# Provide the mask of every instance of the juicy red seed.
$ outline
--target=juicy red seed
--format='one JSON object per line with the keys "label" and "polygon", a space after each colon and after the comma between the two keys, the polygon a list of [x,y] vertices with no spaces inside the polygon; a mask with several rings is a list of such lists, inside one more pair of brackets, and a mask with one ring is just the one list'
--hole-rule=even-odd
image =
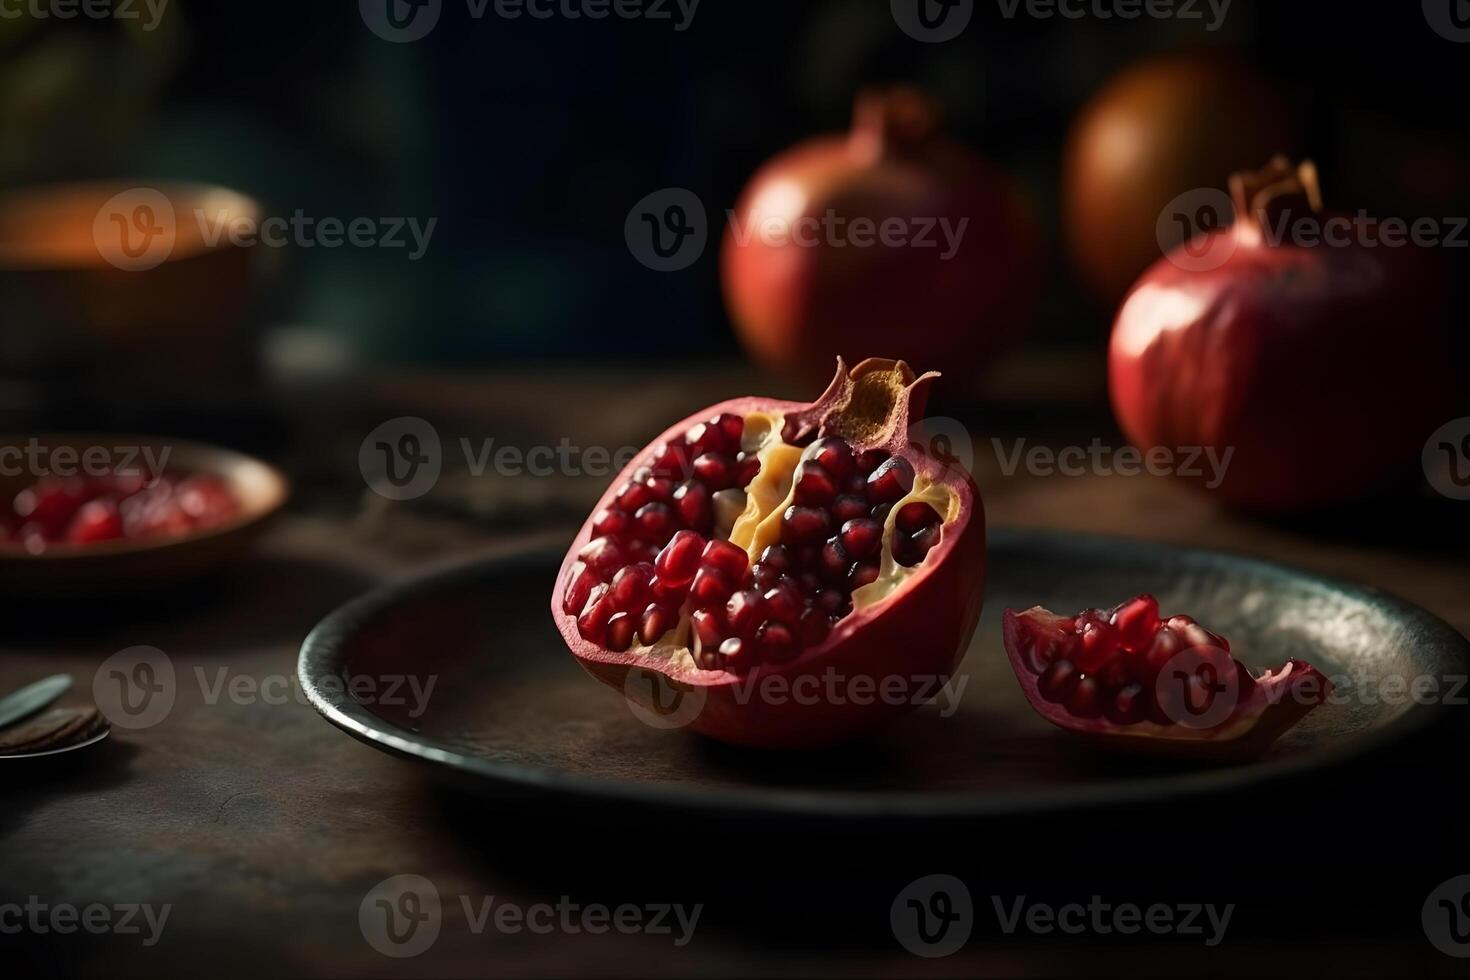
{"label": "juicy red seed", "polygon": [[700,422],[690,427],[685,434],[685,442],[692,456],[697,456],[706,452],[717,451],[725,448],[723,435],[717,427],[706,422]]}
{"label": "juicy red seed", "polygon": [[743,638],[732,637],[723,641],[718,648],[721,666],[725,669],[733,671],[742,670],[750,666],[753,659],[753,649]]}
{"label": "juicy red seed", "polygon": [[883,450],[867,450],[858,455],[856,459],[858,472],[865,476],[873,472],[883,462],[889,457]]}
{"label": "juicy red seed", "polygon": [[761,620],[763,603],[760,593],[752,588],[736,592],[731,596],[726,605],[726,620],[731,630],[738,635],[749,637]]}
{"label": "juicy red seed", "polygon": [[852,561],[840,537],[834,536],[825,543],[822,549],[820,557],[822,571],[830,581],[840,582],[844,579]]}
{"label": "juicy red seed", "polygon": [[895,523],[897,528],[904,533],[911,534],[923,528],[940,522],[941,518],[931,505],[923,501],[916,500],[908,503],[899,509],[895,517]]}
{"label": "juicy red seed", "polygon": [[676,479],[682,479],[688,475],[688,451],[684,446],[674,442],[661,443],[654,449],[651,469],[655,474]]}
{"label": "juicy red seed", "polygon": [[910,463],[901,457],[892,457],[883,463],[869,475],[867,483],[869,500],[878,503],[892,503],[902,498],[913,488],[914,472]]}
{"label": "juicy red seed", "polygon": [[853,565],[848,577],[850,588],[854,590],[871,583],[877,579],[880,573],[880,565],[876,562],[858,562]]}
{"label": "juicy red seed", "polygon": [[646,539],[660,544],[665,543],[674,530],[674,514],[669,505],[661,502],[651,502],[640,507],[634,515],[634,520],[640,535]]}
{"label": "juicy red seed", "polygon": [[767,567],[773,569],[779,573],[789,570],[792,564],[790,553],[785,546],[777,544],[768,546],[761,553],[759,561]]}
{"label": "juicy red seed", "polygon": [[765,607],[771,618],[792,624],[798,620],[803,610],[802,596],[796,587],[788,582],[782,582],[766,592],[764,596]]}
{"label": "juicy red seed", "polygon": [[639,563],[621,568],[612,579],[612,596],[619,610],[635,611],[646,605],[651,594],[651,583],[654,577],[654,566],[644,563]]}
{"label": "juicy red seed", "polygon": [[593,642],[600,642],[606,630],[608,621],[617,610],[609,594],[610,587],[604,583],[598,585],[591,594],[586,605],[577,621],[578,629],[583,638]]}
{"label": "juicy red seed", "polygon": [[809,456],[822,466],[838,482],[845,480],[854,470],[856,463],[850,447],[845,441],[834,437],[828,437],[817,441],[809,452]]}
{"label": "juicy red seed", "polygon": [[802,643],[806,646],[813,646],[824,641],[829,634],[831,626],[828,613],[813,605],[802,614],[799,626],[799,632]]}
{"label": "juicy red seed", "polygon": [[671,498],[676,486],[675,482],[672,478],[661,476],[650,475],[642,481],[644,486],[657,500],[666,501]]}
{"label": "juicy red seed", "polygon": [[595,536],[608,536],[621,537],[627,530],[630,524],[630,519],[627,513],[616,507],[607,507],[598,511],[593,521],[593,531]]}
{"label": "juicy red seed", "polygon": [[843,524],[840,534],[841,541],[849,554],[855,559],[867,558],[876,553],[881,543],[882,527],[877,521],[863,517],[849,520]]}
{"label": "juicy red seed", "polygon": [[773,662],[780,662],[789,658],[796,652],[794,635],[789,627],[781,622],[767,621],[756,633],[755,641],[760,649],[763,659]]}
{"label": "juicy red seed", "polygon": [[667,586],[678,588],[689,583],[699,569],[700,557],[705,545],[705,540],[699,533],[689,530],[680,530],[674,534],[669,542],[656,557],[655,566],[660,578]]}
{"label": "juicy red seed", "polygon": [[578,615],[584,609],[593,589],[598,583],[597,574],[590,570],[584,562],[580,561],[574,564],[569,574],[564,595],[563,610],[567,615]]}
{"label": "juicy red seed", "polygon": [[604,536],[594,539],[580,551],[578,557],[602,578],[606,578],[625,563],[625,555],[614,538]]}
{"label": "juicy red seed", "polygon": [[734,483],[734,462],[727,456],[711,452],[707,452],[697,457],[693,463],[693,476],[713,490],[719,490],[729,488]]}
{"label": "juicy red seed", "polygon": [[1096,675],[1105,691],[1117,692],[1132,681],[1131,671],[1127,659],[1123,657],[1113,657]]}
{"label": "juicy red seed", "polygon": [[1185,648],[1183,637],[1171,627],[1163,626],[1158,629],[1153,638],[1152,643],[1143,657],[1139,667],[1141,678],[1151,684],[1155,682],[1159,674],[1169,661]]}
{"label": "juicy red seed", "polygon": [[883,503],[877,505],[872,508],[870,515],[873,519],[881,524],[885,523],[888,516],[892,508],[892,503]]}
{"label": "juicy red seed", "polygon": [[716,647],[703,648],[695,656],[696,665],[701,669],[713,671],[722,669],[722,659]]}
{"label": "juicy red seed", "polygon": [[732,586],[720,572],[710,567],[703,567],[697,572],[690,588],[690,595],[698,603],[705,606],[724,603],[732,593]]}
{"label": "juicy red seed", "polygon": [[816,595],[816,606],[829,615],[837,613],[845,602],[844,596],[837,589],[824,589]]}
{"label": "juicy red seed", "polygon": [[654,498],[651,492],[642,482],[629,481],[621,487],[615,499],[619,507],[628,513],[634,511]]}
{"label": "juicy red seed", "polygon": [[746,487],[755,479],[760,470],[760,461],[758,456],[753,453],[740,452],[736,458],[736,486]]}
{"label": "juicy red seed", "polygon": [[687,588],[687,584],[676,588],[655,575],[650,585],[651,592],[655,601],[663,605],[674,606],[682,604]]}
{"label": "juicy red seed", "polygon": [[634,563],[652,563],[658,553],[659,545],[644,541],[634,541],[627,545],[626,552],[627,560]]}
{"label": "juicy red seed", "polygon": [[607,632],[606,647],[615,652],[624,652],[631,646],[635,634],[638,621],[629,612],[618,612],[609,618],[606,628]]}
{"label": "juicy red seed", "polygon": [[712,609],[705,608],[696,610],[691,617],[691,625],[703,648],[712,650],[718,647],[724,637],[724,627],[720,619],[718,612]]}
{"label": "juicy red seed", "polygon": [[812,543],[825,539],[830,532],[830,521],[826,512],[815,508],[792,505],[784,512],[781,520],[783,539],[791,543]]}
{"label": "juicy red seed", "polygon": [[919,553],[921,557],[938,544],[941,536],[941,524],[935,523],[922,528],[914,533],[910,540]]}
{"label": "juicy red seed", "polygon": [[823,506],[831,502],[837,495],[838,486],[829,472],[818,463],[809,460],[798,466],[794,488],[794,497],[797,503],[806,506]]}
{"label": "juicy red seed", "polygon": [[103,498],[90,501],[83,505],[74,518],[67,532],[67,541],[76,544],[85,544],[118,539],[124,536],[124,525],[117,503],[111,499]]}
{"label": "juicy red seed", "polygon": [[709,490],[700,483],[689,481],[680,485],[673,493],[673,500],[680,517],[686,525],[698,529],[706,528],[712,521],[712,513]]}
{"label": "juicy red seed", "polygon": [[1157,600],[1153,596],[1144,594],[1117,606],[1110,617],[1110,623],[1117,631],[1125,645],[1131,649],[1139,649],[1150,643],[1159,623]]}
{"label": "juicy red seed", "polygon": [[717,570],[726,578],[733,582],[739,582],[744,576],[747,566],[747,555],[744,550],[728,541],[712,540],[703,548],[702,559],[703,565]]}
{"label": "juicy red seed", "polygon": [[800,590],[804,594],[812,594],[821,589],[823,584],[817,574],[813,571],[808,570],[800,573],[795,578]]}
{"label": "juicy red seed", "polygon": [[1067,699],[1077,682],[1080,673],[1070,661],[1063,659],[1057,659],[1052,662],[1042,674],[1038,682],[1039,693],[1049,702],[1060,703]]}
{"label": "juicy red seed", "polygon": [[1100,626],[1094,622],[1088,622],[1083,627],[1077,653],[1077,666],[1084,672],[1089,673],[1099,669],[1117,652],[1117,639],[1110,627]]}
{"label": "juicy red seed", "polygon": [[664,635],[672,627],[674,620],[674,615],[672,611],[655,603],[650,603],[642,614],[639,632],[640,638],[645,645],[651,645]]}
{"label": "juicy red seed", "polygon": [[867,476],[860,472],[855,472],[844,481],[842,489],[843,495],[856,497],[866,501],[867,489]]}
{"label": "juicy red seed", "polygon": [[722,413],[712,421],[722,434],[725,444],[729,447],[738,447],[743,435],[744,423],[742,417],[729,413]]}
{"label": "juicy red seed", "polygon": [[843,522],[859,518],[867,517],[869,513],[869,505],[863,497],[849,494],[844,494],[836,498],[830,508],[835,520]]}
{"label": "juicy red seed", "polygon": [[1118,724],[1131,724],[1141,720],[1147,710],[1149,700],[1144,688],[1139,683],[1129,683],[1117,691],[1107,706],[1105,712],[1109,720]]}
{"label": "juicy red seed", "polygon": [[777,569],[758,561],[752,570],[752,580],[757,587],[764,589],[774,586],[781,577],[782,573]]}
{"label": "juicy red seed", "polygon": [[1078,682],[1066,700],[1067,709],[1072,714],[1081,718],[1095,718],[1101,715],[1103,710],[1103,694],[1100,686],[1094,677],[1084,676]]}

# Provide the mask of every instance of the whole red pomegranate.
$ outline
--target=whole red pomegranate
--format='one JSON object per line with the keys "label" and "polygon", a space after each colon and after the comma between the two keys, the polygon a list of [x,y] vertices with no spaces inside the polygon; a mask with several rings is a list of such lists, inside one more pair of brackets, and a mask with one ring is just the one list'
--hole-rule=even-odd
{"label": "whole red pomegranate", "polygon": [[1003,620],[1004,645],[1023,690],[1035,711],[1059,727],[1090,737],[1104,745],[1153,754],[1184,755],[1224,761],[1243,761],[1264,753],[1276,739],[1329,697],[1333,687],[1329,680],[1309,664],[1295,659],[1255,677],[1231,654],[1229,642],[1185,615],[1162,618],[1155,597],[1142,594],[1111,609],[1090,609],[1073,616],[1057,615],[1039,606],[1020,612],[1006,610]]}
{"label": "whole red pomegranate", "polygon": [[837,378],[813,404],[749,397],[719,403],[673,425],[617,477],[575,539],[557,578],[551,599],[552,616],[573,654],[592,675],[654,711],[659,693],[640,681],[658,678],[695,709],[682,723],[722,741],[750,746],[803,747],[837,743],[934,696],[962,658],[980,615],[985,571],[985,531],[981,496],[967,473],[923,453],[908,437],[934,374],[917,377],[903,361],[867,359],[849,372],[839,358]]}
{"label": "whole red pomegranate", "polygon": [[934,105],[913,87],[864,92],[856,101],[852,132],[809,139],[774,158],[753,176],[731,216],[721,255],[725,301],[743,345],[757,361],[776,371],[824,381],[834,357],[887,348],[913,363],[940,363],[971,371],[1011,340],[1032,314],[1040,283],[1038,236],[1028,209],[1007,178],[976,153],[939,133]]}
{"label": "whole red pomegranate", "polygon": [[1109,369],[1112,405],[1123,431],[1140,449],[1204,447],[1224,463],[1222,479],[1200,467],[1182,475],[1232,505],[1263,512],[1283,512],[1349,501],[1392,481],[1402,465],[1416,457],[1428,433],[1449,416],[1454,386],[1447,323],[1447,285],[1438,259],[1367,218],[1322,211],[1315,168],[1277,158],[1261,171],[1232,177],[1235,224],[1196,237],[1154,264],[1134,286],[1117,315],[1111,339]]}

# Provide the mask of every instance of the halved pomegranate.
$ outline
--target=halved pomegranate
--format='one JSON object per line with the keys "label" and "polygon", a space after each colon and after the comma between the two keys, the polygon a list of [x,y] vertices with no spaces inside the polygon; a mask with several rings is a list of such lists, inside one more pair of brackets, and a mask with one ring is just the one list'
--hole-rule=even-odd
{"label": "halved pomegranate", "polygon": [[1068,618],[1038,606],[1021,612],[1007,609],[1003,618],[1004,644],[1025,694],[1037,713],[1062,728],[1103,739],[1115,746],[1149,752],[1237,761],[1257,757],[1332,692],[1331,682],[1308,663],[1291,659],[1282,667],[1255,677],[1231,655],[1229,642],[1185,615],[1161,619],[1156,598],[1142,594],[1110,610],[1090,609]]}
{"label": "halved pomegranate", "polygon": [[643,686],[626,684],[632,669],[652,672],[680,691],[697,691],[704,703],[688,727],[729,743],[773,747],[814,746],[839,742],[935,695],[962,657],[980,615],[985,571],[984,517],[979,492],[967,472],[924,453],[908,431],[920,418],[932,373],[917,377],[905,362],[869,358],[849,372],[839,357],[837,377],[814,404],[749,397],[719,403],[671,427],[619,475],[579,533],[558,575],[550,605],[558,627],[577,660],[595,677],[637,698]]}

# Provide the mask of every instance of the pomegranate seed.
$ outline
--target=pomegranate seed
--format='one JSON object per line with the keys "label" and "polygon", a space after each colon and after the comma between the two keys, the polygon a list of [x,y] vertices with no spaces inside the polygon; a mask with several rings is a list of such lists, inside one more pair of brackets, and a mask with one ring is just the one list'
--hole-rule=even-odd
{"label": "pomegranate seed", "polygon": [[620,489],[615,499],[619,507],[630,514],[652,499],[652,494],[642,482],[628,481]]}
{"label": "pomegranate seed", "polygon": [[674,607],[681,605],[687,592],[687,585],[680,587],[671,586],[656,575],[650,583],[650,590],[655,601],[663,605]]}
{"label": "pomegranate seed", "polygon": [[644,611],[642,615],[639,631],[639,635],[643,644],[652,645],[673,627],[674,615],[671,610],[656,603],[650,603]]}
{"label": "pomegranate seed", "polygon": [[1042,674],[1038,682],[1039,692],[1045,699],[1053,703],[1061,703],[1067,699],[1078,679],[1079,674],[1075,666],[1069,660],[1059,659],[1053,661]]}
{"label": "pomegranate seed", "polygon": [[858,562],[853,565],[848,578],[850,588],[854,591],[873,582],[880,576],[880,566],[878,562]]}
{"label": "pomegranate seed", "polygon": [[601,642],[606,631],[608,621],[617,610],[609,595],[610,586],[603,582],[595,587],[589,598],[586,605],[577,621],[578,629],[583,638],[592,642]]}
{"label": "pomegranate seed", "polygon": [[794,544],[812,543],[825,539],[830,532],[830,521],[826,512],[815,508],[792,505],[784,512],[781,520],[783,540]]}
{"label": "pomegranate seed", "polygon": [[[817,574],[813,571],[808,570],[800,573],[796,576],[796,581],[802,594],[814,594],[822,588],[823,584]],[[813,558],[813,560],[803,563],[809,565],[814,564],[817,559]]]}
{"label": "pomegranate seed", "polygon": [[606,647],[614,652],[625,652],[631,645],[636,631],[637,621],[629,612],[618,612],[609,618],[606,628],[607,632]]}
{"label": "pomegranate seed", "polygon": [[741,487],[748,487],[754,480],[759,473],[761,466],[759,458],[755,453],[740,452],[736,458],[736,484]]}
{"label": "pomegranate seed", "polygon": [[816,606],[828,615],[835,614],[841,608],[845,601],[842,593],[835,589],[825,589],[817,594]]}
{"label": "pomegranate seed", "polygon": [[838,486],[829,472],[818,463],[810,460],[801,464],[798,468],[795,480],[795,503],[806,506],[823,506],[828,504],[837,496]]}
{"label": "pomegranate seed", "polygon": [[843,522],[859,518],[867,517],[869,513],[869,505],[863,497],[849,494],[844,494],[836,498],[831,506],[831,511],[835,520]]}
{"label": "pomegranate seed", "polygon": [[737,583],[743,578],[747,568],[747,555],[745,551],[728,541],[712,540],[703,548],[702,563],[704,567],[714,569],[720,572],[724,578]]}
{"label": "pomegranate seed", "polygon": [[1074,715],[1081,718],[1095,718],[1101,716],[1103,695],[1097,680],[1090,676],[1082,676],[1066,700],[1067,709]]}
{"label": "pomegranate seed", "polygon": [[1109,720],[1118,724],[1132,724],[1142,719],[1148,707],[1148,698],[1143,687],[1137,683],[1129,683],[1117,691],[1107,706],[1106,713]]}
{"label": "pomegranate seed", "polygon": [[694,657],[696,666],[703,670],[715,671],[722,669],[722,659],[717,648],[702,648]]}
{"label": "pomegranate seed", "polygon": [[739,447],[743,435],[744,423],[742,417],[729,413],[722,413],[713,420],[714,425],[718,428],[722,435],[726,446],[733,449]]}
{"label": "pomegranate seed", "polygon": [[701,484],[691,480],[680,485],[674,492],[672,498],[681,518],[685,524],[692,528],[699,529],[707,528],[712,522],[712,515],[709,490]]}
{"label": "pomegranate seed", "polygon": [[623,551],[613,538],[604,536],[594,539],[580,551],[578,557],[602,578],[606,578],[625,563]]}
{"label": "pomegranate seed", "polygon": [[858,472],[865,476],[877,469],[879,465],[887,459],[888,455],[883,450],[866,450],[857,456],[856,460]]}
{"label": "pomegranate seed", "polygon": [[718,647],[723,639],[724,628],[718,613],[714,610],[706,608],[696,610],[691,617],[691,624],[695,634],[703,648],[712,650]]}
{"label": "pomegranate seed", "polygon": [[634,541],[626,546],[626,552],[627,560],[634,563],[652,563],[656,556],[659,549],[658,545],[644,541]]}
{"label": "pomegranate seed", "polygon": [[615,574],[611,583],[614,601],[620,610],[633,611],[646,605],[651,592],[651,583],[654,577],[654,567],[644,562],[624,567]]}
{"label": "pomegranate seed", "polygon": [[722,666],[727,670],[742,670],[750,666],[753,659],[751,649],[744,640],[738,637],[732,637],[723,641],[718,648]]}
{"label": "pomegranate seed", "polygon": [[723,449],[723,435],[717,427],[706,422],[700,422],[690,427],[685,434],[685,442],[688,447],[691,456],[696,457],[704,453]]}
{"label": "pomegranate seed", "polygon": [[90,501],[82,506],[67,531],[66,540],[74,544],[86,544],[118,539],[124,536],[123,521],[116,502],[107,497]]}
{"label": "pomegranate seed", "polygon": [[634,520],[639,534],[647,540],[660,545],[666,543],[674,530],[674,515],[669,505],[662,502],[655,501],[644,505],[638,509],[634,515]]}
{"label": "pomegranate seed", "polygon": [[676,479],[682,479],[688,476],[689,456],[686,447],[674,442],[658,443],[653,452],[651,469],[655,474]]}
{"label": "pomegranate seed", "polygon": [[726,603],[726,620],[731,630],[738,635],[748,637],[753,633],[761,618],[763,604],[761,594],[752,588],[734,593]]}
{"label": "pomegranate seed", "polygon": [[879,503],[893,503],[909,493],[913,486],[914,472],[910,463],[901,457],[890,457],[869,475],[867,483],[869,500]]}
{"label": "pomegranate seed", "polygon": [[1155,634],[1151,645],[1145,653],[1138,667],[1138,672],[1142,679],[1151,685],[1155,683],[1159,674],[1167,664],[1172,659],[1185,648],[1184,638],[1170,626],[1161,626]]}
{"label": "pomegranate seed", "polygon": [[706,606],[724,603],[732,593],[732,587],[725,577],[718,571],[710,567],[702,567],[696,574],[690,589],[690,594],[694,601]]}
{"label": "pomegranate seed", "polygon": [[788,549],[782,545],[776,544],[765,547],[760,556],[759,561],[767,567],[773,569],[778,573],[789,571],[792,563]]}
{"label": "pomegranate seed", "polygon": [[841,582],[845,577],[852,561],[839,536],[834,536],[825,543],[820,554],[820,560],[822,571],[830,581]]}
{"label": "pomegranate seed", "polygon": [[756,634],[755,641],[759,648],[763,659],[770,662],[777,663],[790,659],[797,652],[794,635],[788,626],[776,621],[768,621],[759,628]]}
{"label": "pomegranate seed", "polygon": [[564,594],[563,611],[569,615],[577,615],[584,608],[593,589],[599,583],[596,574],[590,570],[584,562],[579,561],[573,565],[568,577],[566,590]]}
{"label": "pomegranate seed", "polygon": [[653,496],[656,500],[665,501],[670,500],[676,485],[673,479],[662,476],[651,475],[643,481],[643,485]]}
{"label": "pomegranate seed", "polygon": [[829,615],[821,609],[815,606],[806,610],[802,615],[799,626],[800,637],[804,646],[814,646],[824,641],[830,632],[830,624]]}
{"label": "pomegranate seed", "polygon": [[877,521],[865,517],[848,520],[842,527],[840,535],[843,546],[854,559],[863,559],[875,554],[881,544],[882,527]]}
{"label": "pomegranate seed", "polygon": [[1083,627],[1076,657],[1078,667],[1085,673],[1090,673],[1101,668],[1117,652],[1117,637],[1109,626],[1101,626],[1094,622],[1086,622]]}
{"label": "pomegranate seed", "polygon": [[942,525],[935,523],[927,526],[914,533],[910,540],[921,558],[929,552],[940,541]]}
{"label": "pomegranate seed", "polygon": [[732,485],[734,476],[734,466],[729,457],[717,453],[707,452],[697,457],[693,463],[693,476],[713,490],[725,489]]}
{"label": "pomegranate seed", "polygon": [[33,486],[20,491],[13,500],[12,511],[21,522],[33,524],[49,539],[54,540],[60,538],[86,499],[86,485],[80,480],[48,477],[40,480]]}
{"label": "pomegranate seed", "polygon": [[628,529],[630,520],[627,513],[616,507],[607,507],[598,511],[593,521],[593,531],[595,536],[605,536],[622,537]]}
{"label": "pomegranate seed", "polygon": [[1116,692],[1132,681],[1130,666],[1126,658],[1116,656],[1095,673],[1105,691]]}
{"label": "pomegranate seed", "polygon": [[781,577],[782,573],[776,569],[758,561],[752,570],[752,579],[754,584],[762,590],[772,587]]}
{"label": "pomegranate seed", "polygon": [[1126,647],[1136,650],[1150,643],[1155,631],[1159,627],[1158,602],[1153,596],[1144,594],[1137,597],[1119,606],[1113,611],[1110,622],[1117,631]]}
{"label": "pomegranate seed", "polygon": [[797,622],[803,610],[802,594],[789,581],[779,583],[764,594],[765,608],[774,619],[791,623]]}
{"label": "pomegranate seed", "polygon": [[916,500],[904,505],[896,514],[895,521],[896,527],[901,531],[907,534],[911,534],[928,526],[940,522],[941,518],[931,505],[923,501]]}
{"label": "pomegranate seed", "polygon": [[870,515],[873,519],[881,524],[884,524],[892,508],[892,503],[881,503],[872,508]]}
{"label": "pomegranate seed", "polygon": [[867,487],[867,475],[860,472],[855,472],[843,482],[843,494],[857,497],[866,501]]}
{"label": "pomegranate seed", "polygon": [[680,588],[688,584],[694,577],[699,568],[700,556],[706,541],[699,533],[689,530],[677,531],[655,559],[656,572],[667,587]]}
{"label": "pomegranate seed", "polygon": [[828,437],[817,441],[809,452],[809,457],[817,462],[829,473],[835,481],[841,482],[853,473],[856,463],[850,447],[845,441],[834,437]]}

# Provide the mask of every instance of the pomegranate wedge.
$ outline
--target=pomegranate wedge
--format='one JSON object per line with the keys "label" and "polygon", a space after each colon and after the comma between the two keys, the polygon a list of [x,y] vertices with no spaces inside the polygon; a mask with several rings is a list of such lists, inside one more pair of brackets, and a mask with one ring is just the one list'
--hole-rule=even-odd
{"label": "pomegranate wedge", "polygon": [[652,672],[699,706],[687,726],[727,743],[799,748],[840,742],[935,696],[961,659],[980,615],[985,569],[984,516],[978,489],[963,470],[927,455],[908,435],[922,414],[927,386],[937,375],[918,376],[902,361],[868,359],[849,371],[839,358],[837,376],[822,397],[810,404],[751,397],[722,402],[670,427],[613,482],[574,541],[557,578],[551,604],[556,624],[575,657],[594,677],[652,706],[648,685],[629,683],[630,671]]}
{"label": "pomegranate wedge", "polygon": [[1061,728],[1100,739],[1112,746],[1146,752],[1234,761],[1255,758],[1331,693],[1332,684],[1312,666],[1297,659],[1255,678],[1230,652],[1230,643],[1185,615],[1161,619],[1155,597],[1143,594],[1110,610],[1094,609],[1063,617],[1038,606],[1021,612],[1007,609],[1003,618],[1004,645],[1027,699],[1038,713]]}

